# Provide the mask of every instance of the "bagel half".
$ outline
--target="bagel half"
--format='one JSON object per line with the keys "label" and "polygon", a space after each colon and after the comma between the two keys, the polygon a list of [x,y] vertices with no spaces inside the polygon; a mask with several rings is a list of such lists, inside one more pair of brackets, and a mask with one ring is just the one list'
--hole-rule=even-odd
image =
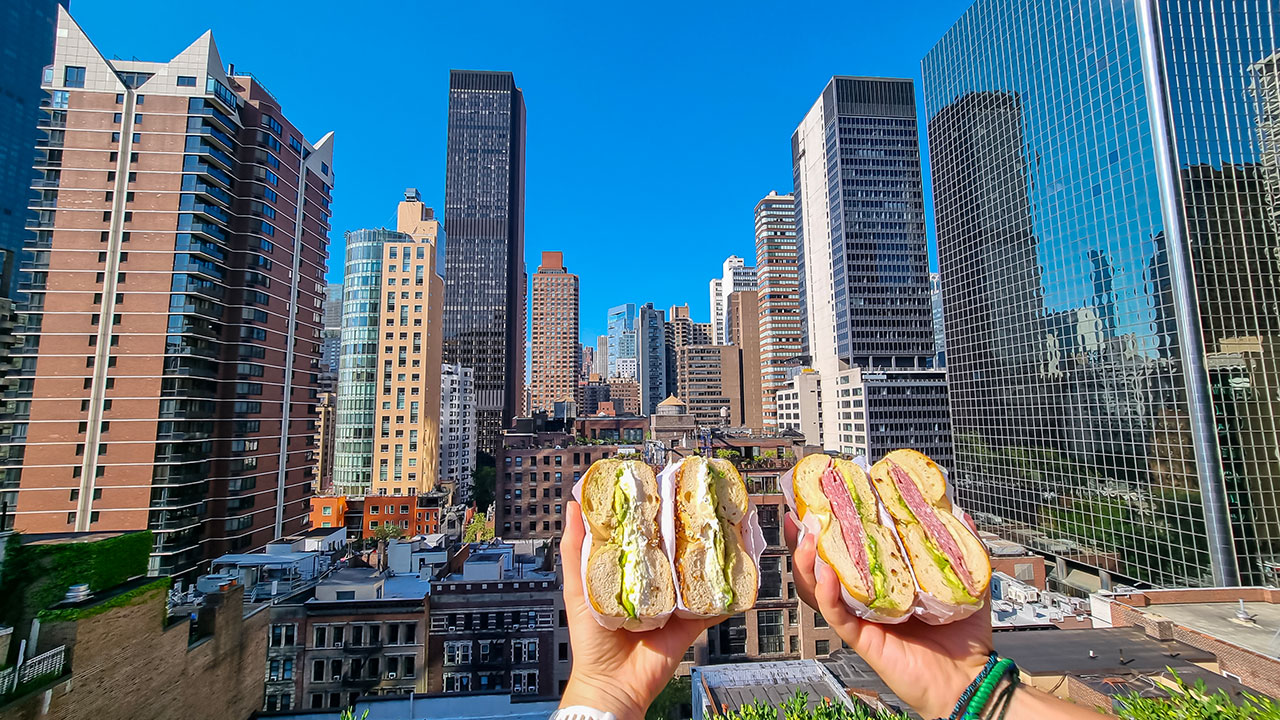
{"label": "bagel half", "polygon": [[955,517],[946,494],[946,479],[939,467],[928,457],[916,451],[903,449],[892,451],[871,468],[871,478],[876,490],[894,520],[921,589],[941,601],[956,605],[980,604],[986,596],[991,574],[989,557],[982,543],[965,523]]}
{"label": "bagel half", "polygon": [[721,459],[707,459],[695,456],[683,460],[675,478],[676,576],[684,606],[693,612],[707,616],[732,614],[754,607],[759,583],[759,570],[746,548],[743,523],[750,509],[750,501],[745,483],[732,463]]}
{"label": "bagel half", "polygon": [[820,526],[817,541],[818,555],[832,568],[851,597],[884,616],[901,617],[912,610],[916,590],[910,572],[891,530],[881,524],[876,495],[865,472],[855,463],[821,454],[804,457],[793,470],[792,485],[796,510],[802,521],[810,515],[815,515]]}
{"label": "bagel half", "polygon": [[657,480],[650,468],[640,461],[607,459],[596,461],[589,469],[583,481],[580,504],[594,543],[587,563],[586,590],[588,598],[597,612],[605,616],[633,618],[658,616],[671,611],[675,603],[674,585],[669,562],[663,549],[661,531],[658,517],[661,501]]}

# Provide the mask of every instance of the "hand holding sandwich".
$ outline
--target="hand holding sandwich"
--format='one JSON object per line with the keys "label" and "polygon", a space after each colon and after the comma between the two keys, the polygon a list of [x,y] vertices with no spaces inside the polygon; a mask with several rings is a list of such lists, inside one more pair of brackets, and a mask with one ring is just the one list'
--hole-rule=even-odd
{"label": "hand holding sandwich", "polygon": [[602,627],[590,613],[581,583],[571,580],[581,574],[582,546],[586,535],[579,505],[570,501],[565,510],[566,529],[561,541],[561,560],[565,578],[564,597],[573,653],[573,670],[561,702],[561,707],[580,705],[611,712],[621,720],[637,720],[642,719],[649,705],[673,675],[685,652],[701,632],[723,619],[691,620],[671,618],[662,629],[645,632],[612,631]]}

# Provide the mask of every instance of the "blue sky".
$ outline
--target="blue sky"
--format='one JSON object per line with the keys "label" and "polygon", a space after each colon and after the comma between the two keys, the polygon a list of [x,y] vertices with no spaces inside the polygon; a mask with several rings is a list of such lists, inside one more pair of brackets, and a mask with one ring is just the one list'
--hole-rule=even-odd
{"label": "blue sky", "polygon": [[71,12],[105,55],[166,61],[211,27],[224,61],[257,75],[284,105],[284,112],[313,140],[334,129],[336,182],[329,277],[340,278],[343,231],[394,223],[394,209],[405,187],[417,187],[431,206],[442,207],[449,68],[511,70],[525,93],[528,112],[526,261],[532,274],[543,250],[562,250],[569,269],[581,276],[583,339],[604,332],[606,309],[616,303],[653,301],[660,308],[688,302],[696,320],[709,317],[707,283],[730,253],[754,259],[752,212],[756,201],[770,190],[791,188],[790,135],[832,74],[907,76],[919,80],[921,58],[969,4],[969,0],[706,3],[352,2],[131,0],[125,12],[118,0],[71,0]]}

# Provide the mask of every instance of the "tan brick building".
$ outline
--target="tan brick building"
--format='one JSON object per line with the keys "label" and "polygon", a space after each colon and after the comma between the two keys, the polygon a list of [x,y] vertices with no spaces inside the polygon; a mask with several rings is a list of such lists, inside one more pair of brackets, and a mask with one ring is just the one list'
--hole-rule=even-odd
{"label": "tan brick building", "polygon": [[687,345],[676,348],[677,391],[675,395],[687,404],[687,411],[694,416],[698,425],[705,427],[741,427],[745,425],[743,401],[741,350],[735,345]]}
{"label": "tan brick building", "polygon": [[34,185],[38,190],[21,290],[28,293],[20,345],[14,352],[17,399],[6,406],[0,438],[5,478],[0,497],[12,510],[13,528],[27,533],[153,529],[152,573],[184,573],[225,552],[253,549],[304,527],[314,468],[315,404],[332,184],[332,135],[312,144],[284,117],[279,101],[255,77],[227,73],[209,32],[168,62],[106,60],[63,7],[58,9],[56,55],[47,73]]}
{"label": "tan brick building", "polygon": [[545,412],[554,418],[556,402],[575,402],[579,369],[579,278],[565,269],[562,252],[543,252],[541,265],[532,277],[531,294],[531,412]]}
{"label": "tan brick building", "polygon": [[434,489],[438,478],[441,390],[441,337],[444,284],[437,242],[440,225],[433,212],[420,201],[417,191],[410,189],[397,209],[397,231],[403,235],[389,235],[382,244],[382,297],[379,327],[382,335],[376,364],[379,368],[373,454],[372,495],[414,495]]}

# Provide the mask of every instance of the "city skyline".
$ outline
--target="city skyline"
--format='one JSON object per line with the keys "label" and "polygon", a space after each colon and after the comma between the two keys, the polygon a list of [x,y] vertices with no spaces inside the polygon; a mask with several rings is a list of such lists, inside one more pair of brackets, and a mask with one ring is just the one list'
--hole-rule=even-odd
{"label": "city skyline", "polygon": [[[394,19],[376,11],[355,19],[307,7],[308,29],[293,30],[299,9],[289,3],[252,9],[261,22],[286,29],[282,45],[260,43],[258,36],[207,7],[175,6],[144,0],[136,4],[139,14],[157,18],[164,32],[138,35],[112,4],[96,0],[78,0],[72,12],[104,54],[161,61],[181,50],[181,39],[214,29],[224,55],[246,70],[262,75],[275,96],[288,98],[300,128],[310,136],[333,130],[343,143],[334,167],[340,195],[332,222],[328,281],[340,281],[344,231],[393,225],[385,199],[416,186],[426,204],[444,213],[445,128],[449,68],[510,70],[527,94],[530,114],[525,262],[531,275],[544,249],[582,258],[575,270],[582,278],[582,342],[590,344],[604,331],[607,309],[622,302],[651,302],[660,309],[689,302],[694,321],[708,320],[706,289],[687,290],[679,276],[686,272],[704,280],[718,274],[725,256],[755,257],[752,207],[770,190],[790,190],[791,164],[786,139],[833,73],[920,78],[919,60],[968,5],[967,0],[929,0],[924,7],[832,7],[831,22],[873,23],[884,30],[860,45],[813,46],[784,66],[738,39],[758,35],[746,12],[739,21],[699,9],[660,7],[640,11],[654,24],[666,13],[715,15],[715,48],[695,54],[696,72],[690,75],[673,59],[654,66],[652,57],[611,41],[579,42],[596,22],[578,18],[573,8],[535,14],[518,11],[520,20],[493,33],[476,31],[450,8],[398,8]],[[614,171],[599,149],[607,146],[620,121],[629,129],[626,152],[635,157],[678,155],[692,158],[698,173],[719,180],[700,183],[700,207],[669,207],[666,217],[699,241],[653,236],[640,226],[615,223],[617,214],[640,216],[653,187],[672,183],[668,163],[626,162],[627,172]],[[355,112],[337,111],[306,73],[268,72],[268,68],[293,68],[300,62],[323,64],[334,85],[347,83],[395,94],[413,123],[412,140],[386,153],[387,134],[373,131]],[[592,257],[602,225],[613,227],[609,242],[656,248],[655,252],[638,254],[633,266],[649,288],[644,296],[617,297],[606,260]],[[581,185],[583,213],[567,224],[555,195],[573,179],[603,172],[602,181]],[[659,96],[668,119],[658,123],[628,116],[633,91]],[[726,111],[739,118],[723,141],[709,144],[689,127],[717,127]],[[408,27],[452,27],[425,47],[402,36]],[[389,76],[370,76],[371,69],[409,61],[408,92]],[[676,47],[706,44],[664,22],[660,42]],[[284,46],[307,47],[317,35],[349,39],[299,57]],[[627,22],[611,29],[646,47],[654,42],[652,34]],[[562,71],[582,53],[595,53],[602,63],[568,75]],[[711,76],[736,84],[712,97],[703,91]],[[621,84],[596,78],[618,74],[629,80]],[[563,152],[566,147],[588,147],[584,154]],[[679,254],[679,272],[672,272],[672,254]],[[372,57],[358,48],[379,48]],[[561,43],[547,40],[573,34]]]}

